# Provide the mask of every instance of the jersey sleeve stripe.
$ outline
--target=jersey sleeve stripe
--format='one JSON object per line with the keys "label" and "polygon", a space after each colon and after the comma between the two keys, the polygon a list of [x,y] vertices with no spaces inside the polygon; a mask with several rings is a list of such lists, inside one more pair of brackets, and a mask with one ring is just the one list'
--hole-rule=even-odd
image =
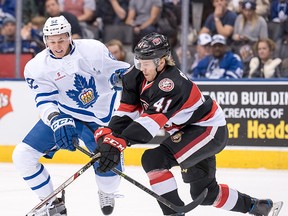
{"label": "jersey sleeve stripe", "polygon": [[187,100],[179,110],[173,114],[173,116],[177,115],[180,112],[185,109],[194,110],[199,106],[196,104],[202,105],[198,102],[201,102],[202,95],[199,90],[197,86],[195,85],[193,85],[191,90],[189,98]]}
{"label": "jersey sleeve stripe", "polygon": [[121,111],[117,110],[116,112],[115,110],[114,116],[123,117],[123,116],[127,116],[132,119],[135,119],[139,117],[140,115],[138,111],[133,112],[129,112]]}
{"label": "jersey sleeve stripe", "polygon": [[190,95],[188,99],[182,107],[181,109],[183,109],[193,106],[201,99],[202,95],[200,92],[200,91],[196,85],[193,85],[191,91]]}
{"label": "jersey sleeve stripe", "polygon": [[56,101],[50,101],[46,100],[48,101],[41,101],[37,103],[36,102],[36,107],[38,107],[44,104],[51,103],[56,104],[54,105],[58,105],[58,102]]}
{"label": "jersey sleeve stripe", "polygon": [[213,103],[211,111],[205,116],[201,119],[200,118],[199,122],[207,120],[212,118],[215,114],[218,108],[218,106],[214,100]]}
{"label": "jersey sleeve stripe", "polygon": [[146,113],[145,113],[141,115],[143,117],[148,116],[150,118],[159,125],[160,129],[161,128],[165,125],[168,120],[168,119],[164,114],[160,113],[154,114],[150,114],[150,115]]}
{"label": "jersey sleeve stripe", "polygon": [[120,111],[128,112],[132,112],[138,109],[138,106],[136,105],[131,105],[123,103],[120,103],[120,104],[117,110]]}
{"label": "jersey sleeve stripe", "polygon": [[54,90],[56,91],[44,93],[40,93],[36,95],[35,100],[36,100],[40,97],[47,97],[58,94],[59,93],[58,90]]}
{"label": "jersey sleeve stripe", "polygon": [[160,128],[159,124],[157,122],[150,118],[150,116],[146,116],[144,117],[142,116],[135,120],[135,122],[137,122],[143,127],[150,133],[152,137],[156,136]]}

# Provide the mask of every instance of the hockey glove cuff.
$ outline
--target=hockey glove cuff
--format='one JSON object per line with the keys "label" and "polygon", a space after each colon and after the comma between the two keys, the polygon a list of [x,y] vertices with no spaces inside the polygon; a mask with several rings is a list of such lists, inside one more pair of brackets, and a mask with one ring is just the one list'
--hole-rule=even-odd
{"label": "hockey glove cuff", "polygon": [[[105,135],[113,133],[111,132],[113,131],[109,128],[105,127],[101,127],[97,129],[94,133],[94,137],[97,144],[100,142],[98,141],[102,142],[102,139],[103,139]],[[102,138],[101,140],[98,139]]]}

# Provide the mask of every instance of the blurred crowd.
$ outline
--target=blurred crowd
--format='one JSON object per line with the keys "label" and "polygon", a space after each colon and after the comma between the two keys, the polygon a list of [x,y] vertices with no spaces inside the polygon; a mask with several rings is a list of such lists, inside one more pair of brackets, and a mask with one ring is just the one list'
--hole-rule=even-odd
{"label": "blurred crowd", "polygon": [[[187,57],[188,69],[185,73],[190,79],[201,78],[213,79],[232,78],[273,78],[288,77],[288,0],[189,0],[189,28],[187,37],[188,43]],[[141,37],[151,32],[158,32],[167,35],[173,48],[172,54],[177,66],[181,67],[182,58],[181,35],[181,0],[22,0],[22,24],[21,29],[22,47],[22,53],[30,53],[34,55],[46,48],[42,40],[42,28],[47,18],[62,15],[72,24],[72,39],[84,38],[101,40],[105,44],[116,58],[133,64],[133,49]],[[15,17],[16,9],[16,0],[0,0],[0,53],[15,53],[16,21]]]}

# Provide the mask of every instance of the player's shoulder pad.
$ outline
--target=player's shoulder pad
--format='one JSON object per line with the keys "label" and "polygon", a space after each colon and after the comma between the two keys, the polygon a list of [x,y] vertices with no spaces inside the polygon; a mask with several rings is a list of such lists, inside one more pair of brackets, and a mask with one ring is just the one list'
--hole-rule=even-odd
{"label": "player's shoulder pad", "polygon": [[101,53],[104,47],[105,48],[107,47],[101,42],[97,40],[93,39],[76,39],[78,40],[73,40],[74,43],[76,48],[78,51],[79,52],[88,56],[90,56],[95,54],[97,53],[98,55],[100,51]]}
{"label": "player's shoulder pad", "polygon": [[187,85],[191,85],[191,81],[176,67],[168,67],[164,73],[159,75],[157,79],[157,85],[153,85],[154,90],[161,91],[159,92],[173,93],[171,92],[178,93],[179,93],[183,90],[181,89],[185,89]]}
{"label": "player's shoulder pad", "polygon": [[24,75],[26,78],[26,75],[32,76],[37,76],[41,77],[42,75],[42,73],[41,72],[46,69],[47,65],[46,63],[47,51],[47,50],[45,49],[39,53],[33,58],[27,62],[24,68]]}

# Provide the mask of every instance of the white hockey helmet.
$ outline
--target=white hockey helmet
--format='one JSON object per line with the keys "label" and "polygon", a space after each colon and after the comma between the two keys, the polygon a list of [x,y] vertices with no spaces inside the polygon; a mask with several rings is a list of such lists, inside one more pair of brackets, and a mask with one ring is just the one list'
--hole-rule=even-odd
{"label": "white hockey helmet", "polygon": [[58,17],[49,17],[46,21],[43,28],[43,40],[46,45],[46,36],[58,35],[59,34],[68,33],[69,37],[71,37],[71,25],[63,15],[62,15]]}

